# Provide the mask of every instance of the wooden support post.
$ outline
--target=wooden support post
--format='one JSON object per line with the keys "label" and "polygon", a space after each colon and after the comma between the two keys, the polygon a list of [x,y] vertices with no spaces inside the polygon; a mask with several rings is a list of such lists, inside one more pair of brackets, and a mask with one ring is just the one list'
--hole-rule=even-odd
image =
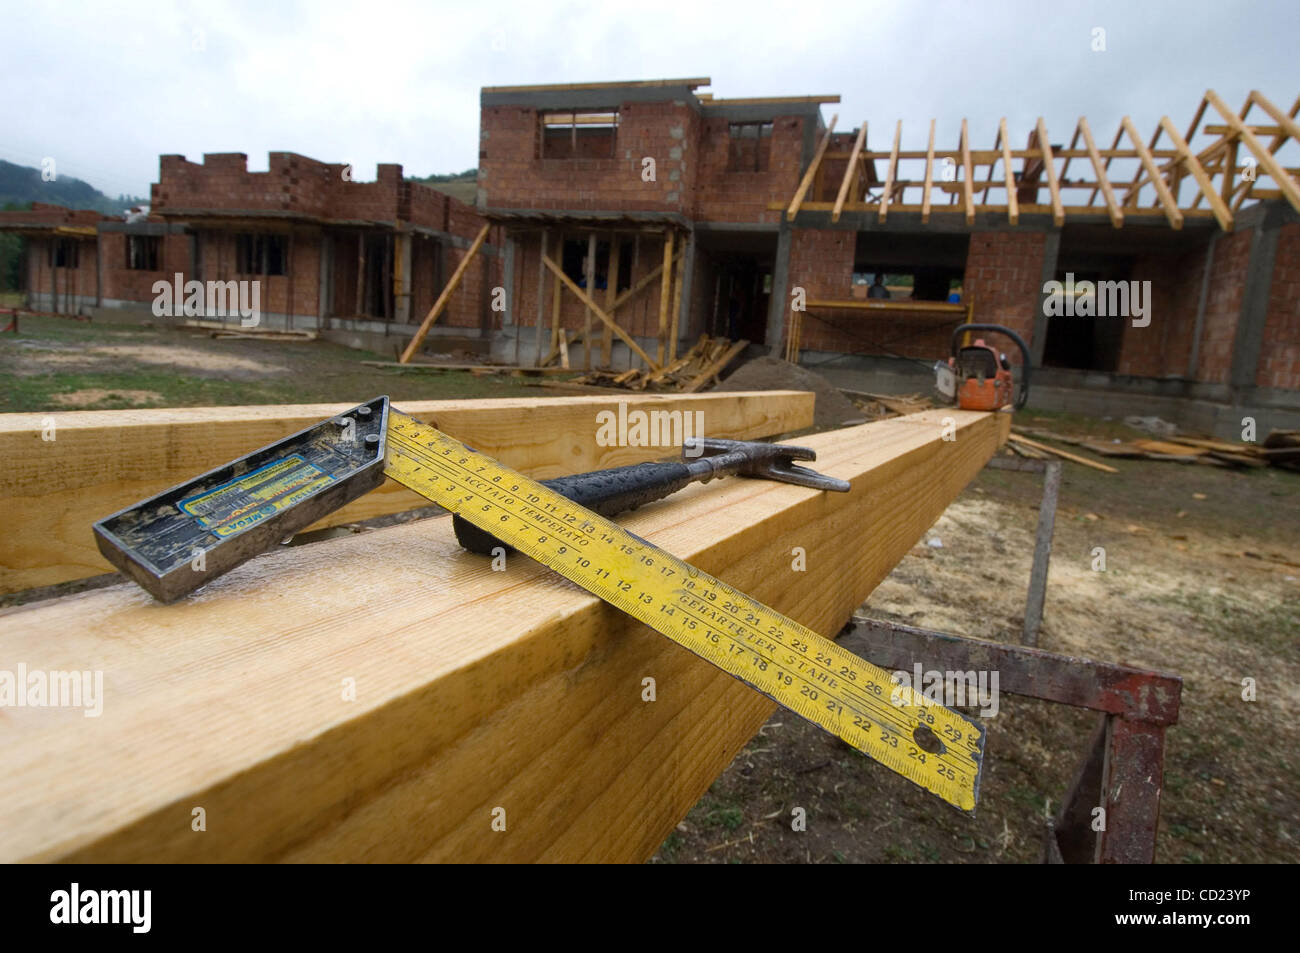
{"label": "wooden support post", "polygon": [[[428,519],[278,552],[238,568],[180,605],[156,606],[131,583],[19,608],[0,616],[0,659],[23,660],[31,671],[105,671],[102,719],[37,707],[8,708],[0,726],[6,768],[0,790],[0,859],[6,862],[473,861],[640,862],[646,860],[776,708],[766,697],[524,557],[512,556],[504,573],[458,547],[447,519]],[[800,438],[817,452],[818,470],[850,481],[852,493],[825,493],[768,481],[724,480],[627,515],[628,528],[822,633],[834,635],[991,457],[1004,434],[1007,416],[944,409]],[[221,823],[220,834],[194,836],[190,815],[196,804]],[[789,573],[789,539],[804,547],[817,573]],[[639,685],[649,671],[662,687],[655,704],[643,702]],[[355,678],[358,702],[340,702],[340,683]],[[492,829],[492,807],[503,806],[508,834]],[[944,417],[955,418],[957,439],[945,439]],[[770,407],[771,391],[750,400]]]}
{"label": "wooden support post", "polygon": [[424,319],[399,359],[401,363],[408,363],[413,355],[417,352],[429,329],[443,311],[460,282],[470,263],[477,254],[486,239],[490,228],[490,224],[485,224],[478,233],[474,241],[458,265],[451,278]]}
{"label": "wooden support post", "polygon": [[841,216],[844,205],[860,162],[861,153],[865,140],[867,125],[864,120],[859,130],[852,149],[840,186],[831,218],[832,222],[838,222]]}
{"label": "wooden support post", "polygon": [[832,118],[808,168],[802,178],[799,186],[786,212],[788,222],[794,220],[815,177],[831,140],[834,128],[838,118],[836,113]]}
{"label": "wooden support post", "polygon": [[547,257],[543,260],[545,264],[559,280],[603,322],[612,329],[636,355],[642,359],[651,371],[657,371],[661,365],[653,360],[630,335],[625,332],[580,288],[565,275],[561,267]]}
{"label": "wooden support post", "polygon": [[[673,292],[668,343],[668,351],[664,363],[672,363],[676,358],[684,279],[684,271],[687,266],[687,257],[684,252],[676,258],[676,263],[674,267]],[[688,247],[692,239],[687,237],[686,242]]]}
{"label": "wooden support post", "polygon": [[[561,317],[562,305],[562,288],[558,276],[553,273],[552,278],[551,336],[550,341],[550,348],[558,352],[560,339],[563,333]],[[562,256],[564,244],[563,232],[557,235],[556,249]],[[551,259],[544,257],[542,261],[544,266]]]}
{"label": "wooden support post", "polygon": [[673,274],[672,268],[675,231],[667,228],[664,239],[662,280],[660,292],[658,320],[658,364],[662,366],[665,362],[666,346],[669,327],[669,312]]}

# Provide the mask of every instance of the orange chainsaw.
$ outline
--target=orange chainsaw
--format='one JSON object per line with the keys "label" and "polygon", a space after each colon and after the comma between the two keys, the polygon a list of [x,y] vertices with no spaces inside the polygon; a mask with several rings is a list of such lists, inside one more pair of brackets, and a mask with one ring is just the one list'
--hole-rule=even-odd
{"label": "orange chainsaw", "polygon": [[[952,334],[951,354],[946,363],[940,362],[935,365],[937,391],[962,409],[992,411],[1011,406],[1016,410],[1023,408],[1028,396],[1031,357],[1025,341],[1013,330],[1001,325],[972,323],[959,325]],[[973,331],[993,332],[1009,338],[1019,347],[1022,356],[1021,379],[1013,402],[1013,380],[1011,366],[1006,354],[997,350],[982,338],[977,338],[967,346],[961,346],[962,335]]]}

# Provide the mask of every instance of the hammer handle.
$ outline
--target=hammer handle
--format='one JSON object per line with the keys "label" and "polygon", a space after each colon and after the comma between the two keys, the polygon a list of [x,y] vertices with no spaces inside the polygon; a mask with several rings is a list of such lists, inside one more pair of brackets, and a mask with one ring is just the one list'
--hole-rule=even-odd
{"label": "hammer handle", "polygon": [[[687,465],[675,462],[651,462],[563,477],[542,481],[544,485],[574,502],[603,516],[611,516],[669,496],[694,481],[697,477]],[[459,542],[467,550],[483,555],[491,555],[494,548],[503,546],[508,553],[511,548],[458,515],[453,515],[453,527]]]}

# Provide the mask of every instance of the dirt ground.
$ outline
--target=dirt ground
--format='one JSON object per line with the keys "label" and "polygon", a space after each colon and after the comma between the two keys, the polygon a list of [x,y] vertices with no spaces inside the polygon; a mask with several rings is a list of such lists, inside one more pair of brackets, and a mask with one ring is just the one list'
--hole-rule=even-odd
{"label": "dirt ground", "polygon": [[[1180,722],[1168,730],[1157,861],[1171,863],[1293,862],[1300,837],[1300,730],[1296,722],[1300,665],[1300,474],[1271,469],[1240,471],[1166,462],[1111,460],[1121,472],[1112,476],[1065,463],[1040,647],[1178,674],[1184,678]],[[1040,856],[1044,814],[1058,806],[1097,717],[1086,711],[1002,694],[998,715],[989,718],[985,770],[976,819],[966,817],[818,729],[779,709],[656,853],[655,862],[1036,862]],[[996,641],[1018,642],[1043,479],[1035,474],[984,470],[926,535],[941,545],[917,545],[858,611],[862,615]],[[1099,422],[1029,414],[1037,427],[1120,434],[1121,428]],[[792,808],[807,811],[807,831],[791,831]],[[1256,701],[1242,701],[1242,678],[1256,679]],[[1093,571],[1095,546],[1105,549],[1106,572]]]}

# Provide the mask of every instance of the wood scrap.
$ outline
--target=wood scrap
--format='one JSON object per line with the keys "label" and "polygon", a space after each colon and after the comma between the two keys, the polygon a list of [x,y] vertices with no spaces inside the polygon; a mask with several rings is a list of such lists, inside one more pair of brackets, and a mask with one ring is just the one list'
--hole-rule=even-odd
{"label": "wood scrap", "polygon": [[702,335],[690,350],[659,369],[643,370],[635,368],[620,372],[604,369],[597,369],[576,378],[570,383],[587,387],[620,388],[635,391],[672,391],[691,393],[704,389],[748,344],[747,340],[732,342],[727,338]]}
{"label": "wood scrap", "polygon": [[1081,457],[1013,433],[1008,439],[1012,442],[1027,446],[1100,471],[1110,473],[1119,473],[1117,469],[1101,463]]}

